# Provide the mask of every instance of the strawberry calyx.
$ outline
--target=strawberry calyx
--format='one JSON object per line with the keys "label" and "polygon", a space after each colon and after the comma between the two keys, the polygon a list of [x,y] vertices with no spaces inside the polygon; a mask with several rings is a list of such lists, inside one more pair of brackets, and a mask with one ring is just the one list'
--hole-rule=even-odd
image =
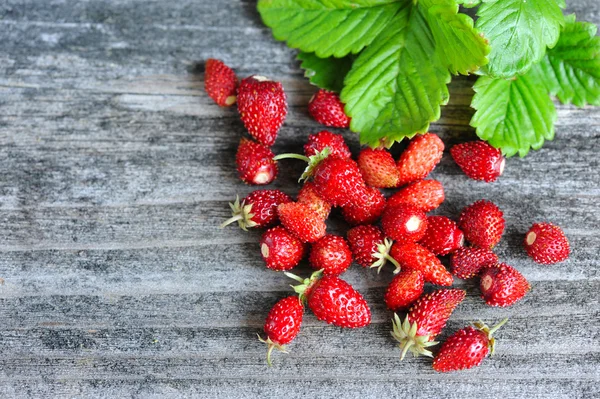
{"label": "strawberry calyx", "polygon": [[295,286],[291,285],[294,290],[299,296],[300,300],[305,303],[308,295],[313,284],[320,279],[323,273],[323,268],[311,274],[309,278],[304,279],[292,273],[288,272],[284,272],[285,275],[301,283],[301,284]]}
{"label": "strawberry calyx", "polygon": [[408,351],[411,351],[415,357],[422,355],[434,358],[433,357],[433,353],[426,348],[439,344],[437,341],[430,341],[430,335],[417,335],[418,328],[417,321],[411,324],[407,316],[402,323],[399,317],[395,312],[393,321],[393,328],[391,335],[399,342],[399,346],[402,351],[401,356],[401,360],[403,360]]}
{"label": "strawberry calyx", "polygon": [[483,321],[479,320],[478,322],[474,322],[473,325],[480,331],[484,333],[487,337],[489,342],[488,345],[490,356],[494,355],[496,342],[494,337],[492,335],[508,321],[508,318],[505,318],[492,328],[488,327]]}
{"label": "strawberry calyx", "polygon": [[285,345],[281,345],[272,341],[270,338],[264,339],[259,335],[261,334],[257,334],[259,341],[268,345],[267,356],[267,362],[269,366],[272,366],[271,358],[271,354],[274,348],[281,352],[288,354],[287,349]]}
{"label": "strawberry calyx", "polygon": [[389,261],[397,268],[393,271],[395,275],[401,271],[401,267],[399,263],[392,257],[389,254],[393,241],[387,238],[386,237],[382,243],[377,244],[377,251],[372,253],[372,257],[378,259],[368,267],[373,268],[377,268],[377,273],[379,273],[382,268]]}
{"label": "strawberry calyx", "polygon": [[258,224],[251,219],[255,216],[251,212],[252,208],[252,204],[245,205],[245,200],[240,203],[239,196],[236,196],[236,200],[232,203],[228,203],[232,211],[232,217],[223,222],[219,227],[223,228],[228,225],[237,221],[240,228],[245,231],[249,228],[255,227]]}
{"label": "strawberry calyx", "polygon": [[309,157],[301,154],[288,153],[284,154],[279,154],[272,159],[276,161],[283,159],[297,159],[302,160],[308,163],[306,168],[300,177],[298,181],[300,182],[309,178],[313,175],[315,170],[319,164],[331,154],[332,150],[330,147],[325,147],[324,149]]}

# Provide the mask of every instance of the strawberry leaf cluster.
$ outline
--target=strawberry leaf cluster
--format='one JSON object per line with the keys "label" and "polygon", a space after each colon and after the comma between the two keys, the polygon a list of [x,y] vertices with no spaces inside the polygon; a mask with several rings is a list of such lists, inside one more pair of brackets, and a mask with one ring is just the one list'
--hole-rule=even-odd
{"label": "strawberry leaf cluster", "polygon": [[[430,123],[439,119],[442,105],[447,103],[450,95],[447,86],[453,75],[478,74],[472,106],[476,111],[471,123],[480,137],[507,155],[526,155],[531,148],[537,149],[554,137],[554,125],[557,115],[551,96],[579,107],[589,104],[600,105],[600,39],[593,24],[576,21],[575,15],[563,16],[564,0],[391,0],[259,0],[257,7],[265,24],[272,29],[274,37],[300,50],[301,66],[312,83],[324,89],[339,92],[347,114],[351,119],[350,129],[360,133],[361,143],[375,147],[392,143],[428,130]],[[475,20],[460,10],[477,7]]]}

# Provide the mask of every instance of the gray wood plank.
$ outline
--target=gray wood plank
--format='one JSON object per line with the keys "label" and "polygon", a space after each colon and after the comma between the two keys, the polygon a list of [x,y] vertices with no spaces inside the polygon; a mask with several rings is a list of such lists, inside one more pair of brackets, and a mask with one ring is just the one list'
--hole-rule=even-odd
{"label": "gray wood plank", "polygon": [[[556,139],[525,158],[511,158],[501,179],[492,185],[467,180],[447,154],[431,176],[444,184],[447,200],[436,213],[456,217],[462,207],[480,198],[492,199],[504,210],[507,221],[506,235],[496,250],[502,260],[519,268],[534,286],[525,299],[510,309],[487,308],[478,296],[476,282],[457,281],[455,286],[467,289],[468,297],[455,312],[441,339],[478,317],[490,322],[508,316],[510,321],[499,334],[498,354],[477,369],[447,375],[434,373],[426,359],[407,359],[401,363],[389,330],[390,313],[382,305],[383,292],[391,277],[389,270],[378,275],[355,265],[343,276],[363,293],[373,308],[373,325],[354,331],[326,326],[307,313],[302,331],[287,355],[277,354],[274,368],[264,366],[265,347],[256,340],[269,308],[280,298],[291,293],[287,277],[265,269],[257,249],[260,233],[217,228],[228,215],[227,202],[254,189],[240,183],[232,160],[244,128],[233,109],[220,109],[203,93],[203,59],[220,57],[244,76],[258,72],[282,81],[289,98],[290,114],[273,150],[277,153],[299,150],[307,135],[323,129],[307,115],[306,104],[315,90],[303,78],[293,51],[274,41],[255,11],[256,1],[60,0],[5,0],[0,5],[0,277],[4,282],[0,287],[0,391],[2,398],[40,397],[141,398],[351,397],[462,398],[470,397],[561,398],[600,398],[600,306],[599,302],[600,204],[600,108],[557,105],[559,116]],[[532,222],[550,220],[564,227],[574,250],[570,260],[555,266],[537,265],[526,257],[520,242]],[[474,137],[469,126],[472,78],[457,78],[451,85],[452,100],[431,130],[440,134],[447,146]],[[300,162],[280,162],[281,174],[272,186],[296,195]],[[600,25],[600,3],[595,0],[570,0],[568,12]],[[356,134],[344,133],[354,154],[360,150]],[[345,223],[333,221],[327,226],[331,232],[344,233]],[[305,262],[297,272],[310,273]],[[397,155],[404,145],[392,149]]]}

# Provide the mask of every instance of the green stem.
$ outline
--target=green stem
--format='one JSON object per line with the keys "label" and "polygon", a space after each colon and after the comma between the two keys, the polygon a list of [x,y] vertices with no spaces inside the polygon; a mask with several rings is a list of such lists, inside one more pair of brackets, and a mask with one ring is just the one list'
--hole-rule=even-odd
{"label": "green stem", "polygon": [[403,360],[404,359],[406,354],[411,346],[413,345],[413,341],[411,340],[407,341],[406,342],[404,345],[401,356],[401,360]]}
{"label": "green stem", "polygon": [[301,283],[304,283],[305,281],[306,280],[294,274],[288,272],[284,272],[284,275],[297,281]]}
{"label": "green stem", "polygon": [[488,335],[488,336],[492,336],[494,332],[495,332],[501,327],[508,321],[508,318],[505,318],[499,323],[495,326],[489,330]]}
{"label": "green stem", "polygon": [[267,358],[267,363],[270,368],[272,365],[271,358],[271,354],[274,348],[275,348],[275,344],[272,343],[268,345]]}
{"label": "green stem", "polygon": [[297,154],[290,153],[288,154],[280,154],[274,157],[273,160],[277,161],[283,159],[295,159],[302,160],[308,163],[310,161],[308,157],[304,156],[305,155]]}
{"label": "green stem", "polygon": [[230,224],[231,224],[239,220],[243,219],[243,215],[242,214],[238,214],[230,218],[223,222],[220,226],[220,228],[223,228]]}

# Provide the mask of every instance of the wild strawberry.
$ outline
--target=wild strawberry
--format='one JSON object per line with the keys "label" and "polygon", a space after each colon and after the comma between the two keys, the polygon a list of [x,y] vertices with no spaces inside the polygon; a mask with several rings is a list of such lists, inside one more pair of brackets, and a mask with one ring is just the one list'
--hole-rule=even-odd
{"label": "wild strawberry", "polygon": [[282,125],[287,115],[287,101],[285,93],[281,83],[272,81],[265,77],[256,75],[243,79],[239,87],[237,97],[238,109],[241,119],[249,133],[262,144],[270,147],[275,142],[278,132]]}
{"label": "wild strawberry", "polygon": [[359,292],[355,290],[352,286],[343,280],[336,276],[326,276],[320,277],[320,272],[316,271],[309,279],[303,279],[290,273],[286,273],[286,275],[302,283],[302,284],[293,288],[302,298],[306,300],[309,307],[318,319],[337,326],[347,328],[357,328],[367,326],[371,321],[371,312],[367,303]]}
{"label": "wild strawberry", "polygon": [[311,116],[318,122],[326,126],[332,127],[345,128],[349,127],[350,120],[346,115],[344,111],[344,106],[341,102],[339,97],[336,93],[322,89],[320,89],[309,101],[308,109]]}
{"label": "wild strawberry", "polygon": [[351,153],[341,134],[335,134],[329,131],[324,130],[314,134],[309,135],[307,142],[304,146],[304,153],[306,157],[313,156],[322,151],[325,147],[329,147],[331,151],[331,156],[335,156],[341,158],[351,158]]}
{"label": "wild strawberry", "polygon": [[398,186],[399,176],[399,172],[392,156],[386,149],[377,149],[365,148],[360,153],[357,160],[358,165],[366,184],[373,187],[384,188],[390,188]]}
{"label": "wild strawberry", "polygon": [[367,194],[368,196],[367,201],[359,205],[354,205],[352,204],[342,207],[342,214],[345,220],[351,225],[370,224],[375,223],[381,216],[386,206],[386,202],[385,198],[377,188],[371,187],[367,187]]}
{"label": "wild strawberry", "polygon": [[499,242],[503,233],[505,226],[505,221],[503,217],[503,213],[495,204],[490,201],[484,200],[479,200],[463,209],[459,219],[459,227],[463,232],[467,240],[473,245],[485,248],[492,248]]}
{"label": "wild strawberry", "polygon": [[240,228],[246,232],[248,228],[257,227],[261,228],[273,226],[278,220],[277,213],[277,206],[282,203],[292,202],[292,199],[286,194],[278,190],[255,190],[244,198],[240,204],[239,197],[237,197],[234,203],[229,203],[232,213],[232,217],[221,224],[222,228],[237,221]]}
{"label": "wild strawberry", "polygon": [[501,263],[496,265],[485,268],[481,274],[480,287],[482,297],[488,305],[492,306],[505,307],[510,306],[525,296],[530,289],[530,285],[523,275],[511,266]]}
{"label": "wild strawberry", "polygon": [[306,179],[312,176],[318,195],[333,206],[345,206],[349,204],[360,204],[366,201],[368,197],[367,191],[367,187],[363,180],[357,165],[352,159],[330,156],[331,149],[328,147],[316,155],[309,157],[297,154],[282,154],[278,155],[273,159],[278,160],[288,158],[300,159],[306,161],[308,165],[301,177],[300,180]]}
{"label": "wild strawberry", "polygon": [[481,180],[487,182],[494,182],[503,172],[505,164],[505,160],[500,150],[493,147],[484,141],[473,141],[455,145],[451,148],[450,152],[452,157],[465,174],[472,179],[477,180]]}
{"label": "wild strawberry", "polygon": [[291,342],[298,334],[301,326],[304,312],[304,306],[297,296],[289,296],[277,302],[270,311],[265,321],[264,330],[267,336],[266,340],[262,338],[258,335],[259,340],[268,345],[267,358],[268,365],[271,366],[271,354],[274,348],[286,354],[287,353],[285,345]]}
{"label": "wild strawberry", "polygon": [[262,236],[260,242],[261,254],[267,268],[278,271],[289,270],[298,265],[303,257],[305,250],[305,246],[298,238],[283,227],[278,226],[266,231]]}
{"label": "wild strawberry", "polygon": [[436,255],[445,255],[454,251],[464,245],[464,235],[455,222],[444,216],[427,216],[427,229],[424,236],[419,242],[419,244],[428,249]]}
{"label": "wild strawberry", "polygon": [[498,264],[498,256],[489,249],[476,247],[462,247],[455,251],[450,258],[450,267],[453,274],[459,278],[464,279],[468,279],[476,276],[484,268]]}
{"label": "wild strawberry", "polygon": [[326,235],[312,245],[309,257],[309,262],[312,268],[316,270],[323,270],[323,275],[339,275],[346,271],[352,262],[352,253],[346,241],[343,237],[332,235]]}
{"label": "wild strawberry", "polygon": [[219,106],[232,106],[236,101],[236,91],[238,80],[235,72],[221,61],[216,59],[207,59],[205,66],[205,75],[204,86],[207,93]]}
{"label": "wild strawberry", "polygon": [[495,350],[495,339],[491,336],[509,319],[505,319],[491,329],[481,321],[474,324],[476,328],[470,326],[460,330],[449,337],[442,345],[433,362],[433,370],[440,372],[447,372],[468,369],[480,365],[483,360],[488,354],[493,355]]}
{"label": "wild strawberry", "polygon": [[445,194],[442,184],[436,180],[419,180],[403,188],[395,193],[387,199],[387,207],[393,207],[402,204],[408,204],[420,209],[425,212],[429,212],[432,210],[437,208],[445,200]]}
{"label": "wild strawberry", "polygon": [[406,308],[419,298],[423,292],[424,286],[424,279],[422,273],[416,270],[406,269],[397,274],[389,284],[384,297],[385,302],[389,310],[396,311]]}
{"label": "wild strawberry", "polygon": [[310,182],[305,182],[303,186],[299,192],[297,198],[297,202],[307,205],[321,218],[326,221],[330,213],[331,209],[331,205],[321,198],[317,193],[314,183]]}
{"label": "wild strawberry", "polygon": [[394,315],[392,336],[400,342],[400,347],[402,351],[401,359],[403,359],[409,350],[413,353],[415,357],[422,355],[433,357],[431,352],[426,348],[438,344],[432,340],[442,331],[445,326],[447,321],[458,304],[463,301],[466,295],[465,290],[453,289],[442,289],[422,296],[412,305],[404,321],[402,323],[396,313]]}
{"label": "wild strawberry", "polygon": [[265,185],[271,183],[275,178],[278,172],[278,168],[276,163],[273,159],[274,155],[269,148],[247,139],[243,138],[240,142],[236,156],[237,169],[240,177],[245,183],[256,185]]}
{"label": "wild strawberry", "polygon": [[400,175],[398,185],[403,185],[425,178],[435,167],[440,161],[443,155],[444,145],[440,138],[436,134],[428,133],[423,135],[419,135],[413,139],[397,161],[397,166]]}
{"label": "wild strawberry", "polygon": [[424,212],[410,205],[402,204],[395,207],[387,207],[383,213],[381,222],[383,230],[386,236],[394,240],[417,241],[424,237],[427,226],[427,219]]}
{"label": "wild strawberry", "polygon": [[361,225],[348,230],[347,237],[355,261],[361,266],[381,269],[389,260],[399,271],[400,265],[388,254],[392,246],[392,242],[386,238],[382,232],[377,226],[367,225]]}
{"label": "wild strawberry", "polygon": [[395,242],[390,251],[390,256],[398,262],[403,269],[411,269],[420,271],[423,275],[426,282],[430,282],[437,285],[447,286],[451,286],[453,282],[453,277],[446,269],[435,255],[425,248],[418,244],[410,242]]}
{"label": "wild strawberry", "polygon": [[569,256],[570,252],[570,246],[567,238],[561,228],[551,223],[535,223],[527,233],[524,242],[525,248],[528,254],[535,262],[543,264],[552,264],[566,260]]}
{"label": "wild strawberry", "polygon": [[304,204],[296,203],[291,203],[279,204],[277,209],[280,220],[283,225],[287,229],[302,241],[311,243],[316,241],[325,236],[326,232],[326,226],[324,220],[319,217],[310,207]]}

